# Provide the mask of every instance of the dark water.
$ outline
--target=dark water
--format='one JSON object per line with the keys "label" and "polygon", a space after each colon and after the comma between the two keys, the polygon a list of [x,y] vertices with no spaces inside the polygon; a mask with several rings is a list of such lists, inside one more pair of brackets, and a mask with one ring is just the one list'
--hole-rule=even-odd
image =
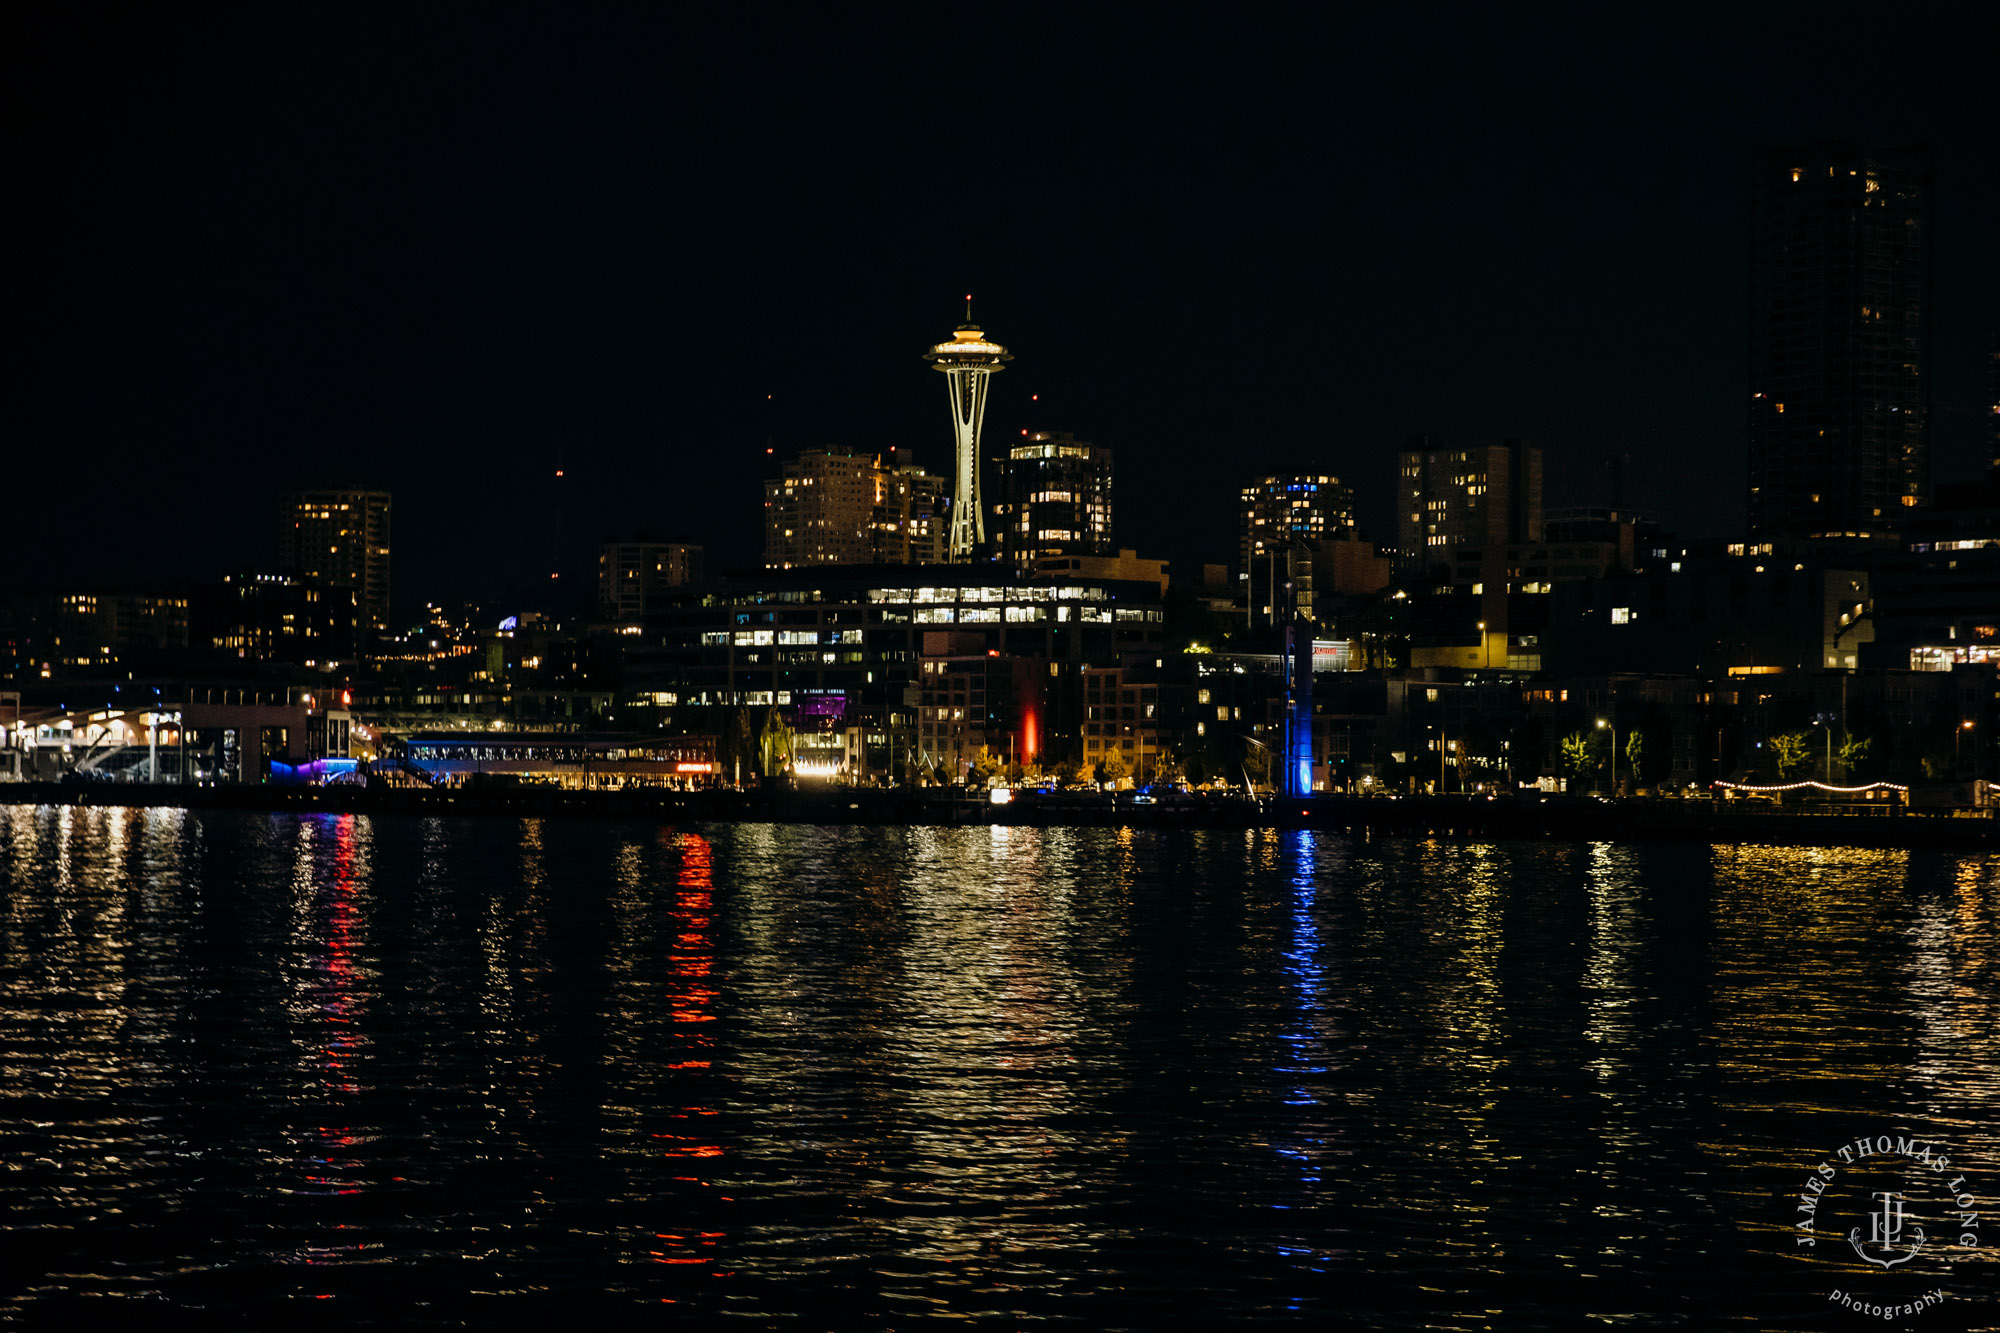
{"label": "dark water", "polygon": [[316,1323],[489,1324],[505,1318],[672,1328],[1196,1327],[1264,1321],[1356,1328],[1889,1327],[1828,1307],[1828,1291],[1949,1291],[1914,1327],[1991,1326],[1996,1219],[1976,1247],[1935,1245],[1893,1272],[1860,1264],[1829,1216],[1814,1251],[1796,1246],[1796,1200],[1811,1169],[1862,1134],[1928,1135],[1974,1179],[1989,1218],[2000,1157],[1996,864],[1942,855],[1783,849],[1366,841],[1301,833],[692,826],[0,808],[0,1318],[88,1326],[288,1327]]}

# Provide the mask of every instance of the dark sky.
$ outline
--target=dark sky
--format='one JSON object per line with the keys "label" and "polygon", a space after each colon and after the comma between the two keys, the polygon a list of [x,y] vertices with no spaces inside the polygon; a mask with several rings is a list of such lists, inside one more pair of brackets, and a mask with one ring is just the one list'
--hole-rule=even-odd
{"label": "dark sky", "polygon": [[585,577],[601,537],[643,528],[707,543],[713,568],[755,563],[767,447],[907,445],[939,471],[951,461],[944,384],[918,357],[962,319],[961,295],[1017,359],[995,383],[987,428],[994,449],[1025,426],[1070,430],[1118,449],[1120,542],[1192,566],[1233,558],[1233,485],[1255,469],[1311,458],[1355,485],[1372,535],[1389,540],[1393,449],[1417,431],[1471,443],[1526,435],[1549,449],[1551,503],[1604,502],[1607,453],[1633,454],[1627,494],[1691,537],[1734,532],[1743,515],[1746,175],[1752,142],[1833,136],[1936,145],[1935,447],[1940,480],[1981,467],[1988,352],[2000,315],[1991,31],[1985,5],[1685,9],[1634,19],[1623,7],[1125,8],[980,8],[964,27],[858,5],[697,20],[694,6],[549,7],[541,11],[404,6],[363,15],[279,5],[239,18],[58,16],[5,42],[5,155],[14,232],[4,447],[9,498],[0,579],[14,585],[213,575],[273,559],[272,496],[297,480],[351,478],[394,491],[396,599],[546,599],[550,567]]}

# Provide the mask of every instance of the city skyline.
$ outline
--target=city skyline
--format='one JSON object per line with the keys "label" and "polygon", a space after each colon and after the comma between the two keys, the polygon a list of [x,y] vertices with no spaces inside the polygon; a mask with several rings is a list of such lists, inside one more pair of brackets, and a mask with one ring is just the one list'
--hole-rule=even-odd
{"label": "city skyline", "polygon": [[[24,176],[34,259],[16,322],[20,480],[35,494],[61,493],[81,459],[115,477],[150,476],[218,511],[256,512],[298,476],[337,471],[398,496],[398,592],[429,599],[546,598],[550,564],[587,583],[604,536],[646,527],[704,544],[713,570],[756,566],[758,490],[776,458],[817,446],[910,451],[927,471],[948,471],[950,440],[917,348],[957,316],[966,290],[1020,358],[992,388],[987,454],[1024,429],[1074,431],[1120,457],[1120,544],[1172,561],[1180,576],[1231,555],[1236,484],[1299,457],[1353,484],[1364,530],[1389,541],[1396,451],[1415,433],[1467,447],[1521,436],[1545,448],[1551,506],[1606,502],[1609,458],[1630,455],[1627,497],[1691,538],[1740,532],[1745,452],[1743,320],[1752,146],[1839,136],[1937,145],[1934,473],[1940,483],[1973,476],[1986,461],[1989,359],[2000,283],[1986,93],[1957,15],[1948,9],[1901,21],[1903,41],[1882,46],[1829,22],[1802,36],[1780,15],[1720,25],[1462,22],[1436,33],[1418,17],[1273,14],[1198,44],[1188,32],[1148,36],[1143,58],[1111,61],[1116,33],[1085,20],[1051,45],[1033,25],[1001,23],[969,72],[933,82],[907,34],[842,74],[823,67],[806,33],[767,47],[768,66],[739,94],[690,67],[663,83],[646,58],[688,50],[683,34],[637,19],[601,18],[552,55],[529,22],[465,31],[419,16],[386,37],[363,22],[87,32],[52,17],[12,56],[27,111],[6,132]],[[65,540],[56,505],[24,515],[5,572],[10,583],[103,582],[142,568],[183,580],[268,560],[258,534],[228,524],[186,523],[167,544],[120,523],[85,544]],[[948,105],[969,81],[999,120],[972,182],[935,160],[913,107]],[[1152,107],[1149,128],[1106,154],[1092,128],[1134,103]],[[1098,73],[1060,104],[1030,93],[1095,58]],[[773,328],[795,324],[811,354],[772,356]],[[1233,101],[1190,92],[1201,68],[1239,90]],[[1472,123],[1435,96],[1448,88],[1491,109]]]}
{"label": "city skyline", "polygon": [[13,188],[0,568],[0,1118],[15,1239],[0,1315],[53,1325],[115,1310],[232,1328],[535,1320],[820,1327],[1802,1327],[1832,1303],[1871,1318],[1983,1307],[1977,1201],[2000,1156],[2000,261],[1990,5],[1309,5],[1253,6],[337,6],[30,8],[0,50],[0,161]]}

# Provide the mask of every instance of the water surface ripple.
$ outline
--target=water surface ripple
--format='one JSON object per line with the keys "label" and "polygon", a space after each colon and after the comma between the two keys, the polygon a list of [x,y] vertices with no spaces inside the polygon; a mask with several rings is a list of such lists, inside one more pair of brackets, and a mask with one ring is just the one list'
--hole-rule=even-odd
{"label": "water surface ripple", "polygon": [[[0,823],[0,1320],[137,1318],[215,1327],[479,1323],[529,1314],[681,1327],[904,1328],[933,1322],[1112,1329],[1291,1321],[1352,1328],[1823,1327],[1827,1290],[1867,1275],[1795,1249],[1793,1200],[1810,1168],[1864,1132],[1930,1134],[1977,1174],[1990,1215],[2000,1106],[1995,863],[1943,853],[1380,840],[1297,832],[696,826],[11,807]],[[1925,1255],[1907,1273],[1952,1290],[1962,1327],[1982,1255]]]}

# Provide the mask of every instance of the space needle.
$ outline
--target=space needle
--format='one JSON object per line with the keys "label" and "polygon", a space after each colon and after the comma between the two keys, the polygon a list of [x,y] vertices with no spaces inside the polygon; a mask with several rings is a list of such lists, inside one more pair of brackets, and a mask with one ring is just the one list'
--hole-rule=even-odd
{"label": "space needle", "polygon": [[1003,368],[1003,362],[1013,359],[1004,347],[987,340],[982,330],[971,321],[971,297],[967,297],[967,322],[956,329],[951,340],[933,346],[924,357],[947,376],[956,440],[956,474],[949,532],[947,560],[970,561],[985,541],[980,482],[979,443],[989,377]]}

